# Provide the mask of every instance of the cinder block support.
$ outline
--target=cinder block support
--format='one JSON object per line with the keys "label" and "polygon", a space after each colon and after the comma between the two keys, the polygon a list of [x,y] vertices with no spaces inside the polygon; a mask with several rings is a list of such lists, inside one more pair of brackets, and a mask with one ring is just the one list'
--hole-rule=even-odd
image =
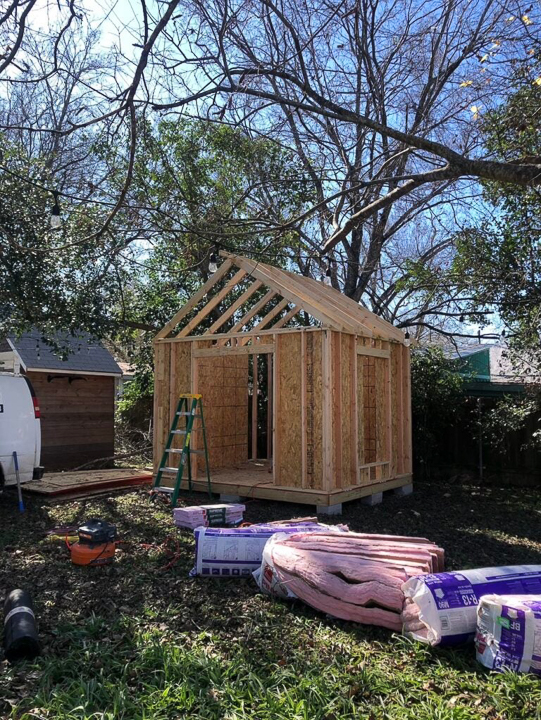
{"label": "cinder block support", "polygon": [[226,503],[237,503],[241,502],[243,498],[242,497],[238,495],[226,494],[220,494],[219,498],[221,502]]}
{"label": "cinder block support", "polygon": [[408,484],[394,489],[393,492],[394,495],[400,497],[404,497],[409,495],[413,493],[413,484]]}
{"label": "cinder block support", "polygon": [[330,505],[316,505],[317,514],[328,515],[342,515],[342,504],[340,503]]}
{"label": "cinder block support", "polygon": [[377,505],[381,503],[383,499],[383,494],[384,493],[380,492],[361,498],[361,503],[369,506],[373,506]]}

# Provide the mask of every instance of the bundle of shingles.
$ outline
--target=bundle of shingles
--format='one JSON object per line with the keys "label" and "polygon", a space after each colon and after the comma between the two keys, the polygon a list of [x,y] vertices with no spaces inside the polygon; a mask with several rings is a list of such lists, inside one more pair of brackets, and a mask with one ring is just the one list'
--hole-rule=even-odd
{"label": "bundle of shingles", "polygon": [[334,617],[361,623],[377,625],[398,631],[402,628],[401,614],[404,603],[402,584],[410,577],[424,573],[442,572],[444,563],[444,551],[425,538],[363,534],[350,532],[341,535],[299,533],[288,537],[275,535],[265,546],[262,566],[258,579],[261,589],[276,595],[299,598],[309,605]]}

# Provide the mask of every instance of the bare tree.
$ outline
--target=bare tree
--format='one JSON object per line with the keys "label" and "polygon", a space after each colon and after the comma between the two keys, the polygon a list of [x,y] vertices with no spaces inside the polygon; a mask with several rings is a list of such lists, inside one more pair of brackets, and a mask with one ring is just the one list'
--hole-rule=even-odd
{"label": "bare tree", "polygon": [[[482,145],[479,128],[484,113],[503,99],[517,68],[526,76],[539,49],[539,11],[495,0],[413,0],[172,0],[165,2],[142,1],[128,28],[118,20],[113,74],[97,82],[81,77],[76,80],[88,90],[88,109],[83,119],[68,111],[53,128],[50,118],[27,123],[5,120],[4,127],[64,137],[103,123],[125,137],[127,161],[124,182],[97,237],[110,229],[114,217],[129,198],[138,135],[138,119],[150,112],[188,114],[242,126],[249,133],[262,134],[296,151],[316,191],[316,202],[275,230],[296,230],[303,248],[295,257],[303,273],[321,273],[329,257],[333,284],[355,299],[368,301],[374,308],[394,321],[411,314],[411,292],[401,295],[400,241],[411,235],[412,223],[430,224],[448,203],[466,202],[477,192],[472,184],[480,179],[529,185],[540,182],[541,162],[537,157],[497,163]],[[62,37],[85,19],[71,0],[49,4],[55,16],[49,30],[53,49],[46,69],[30,62],[34,0],[14,0],[0,15],[0,33],[6,49],[0,68],[0,81],[42,83],[53,74],[71,71],[58,52]],[[447,238],[431,235],[416,245],[417,256],[431,263],[446,260]],[[246,233],[277,225],[271,214],[251,223]],[[127,35],[132,49],[125,51]]]}

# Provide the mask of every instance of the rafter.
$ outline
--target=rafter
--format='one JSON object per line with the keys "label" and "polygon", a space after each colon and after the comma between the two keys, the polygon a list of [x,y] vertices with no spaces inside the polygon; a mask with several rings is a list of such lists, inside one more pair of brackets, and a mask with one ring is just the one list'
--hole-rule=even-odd
{"label": "rafter", "polygon": [[269,290],[264,297],[235,324],[235,325],[230,332],[235,333],[242,329],[255,315],[267,305],[270,300],[274,298],[278,294],[273,290]]}
{"label": "rafter", "polygon": [[205,296],[230,269],[233,263],[227,258],[217,270],[185,304],[162,329],[155,337],[156,340],[167,337],[175,328],[179,323]]}
{"label": "rafter", "polygon": [[189,323],[178,333],[178,337],[184,337],[190,334],[199,324],[221,301],[243,278],[246,274],[245,270],[241,269],[227,282],[223,289],[209,300],[209,301]]}
{"label": "rafter", "polygon": [[271,327],[276,328],[280,328],[284,326],[296,315],[303,309],[296,305],[291,309]]}
{"label": "rafter", "polygon": [[261,281],[257,280],[248,287],[248,288],[220,317],[204,334],[211,334],[216,332],[219,328],[223,326],[228,319],[264,284]]}

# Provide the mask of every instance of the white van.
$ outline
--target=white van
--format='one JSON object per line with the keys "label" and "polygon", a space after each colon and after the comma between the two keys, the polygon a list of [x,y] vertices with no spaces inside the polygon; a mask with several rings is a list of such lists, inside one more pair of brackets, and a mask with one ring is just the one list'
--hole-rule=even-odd
{"label": "white van", "polygon": [[0,373],[0,491],[4,485],[16,484],[16,479],[13,452],[17,453],[21,483],[40,478],[44,470],[40,466],[41,444],[40,410],[39,405],[30,381],[25,376],[11,373]]}

